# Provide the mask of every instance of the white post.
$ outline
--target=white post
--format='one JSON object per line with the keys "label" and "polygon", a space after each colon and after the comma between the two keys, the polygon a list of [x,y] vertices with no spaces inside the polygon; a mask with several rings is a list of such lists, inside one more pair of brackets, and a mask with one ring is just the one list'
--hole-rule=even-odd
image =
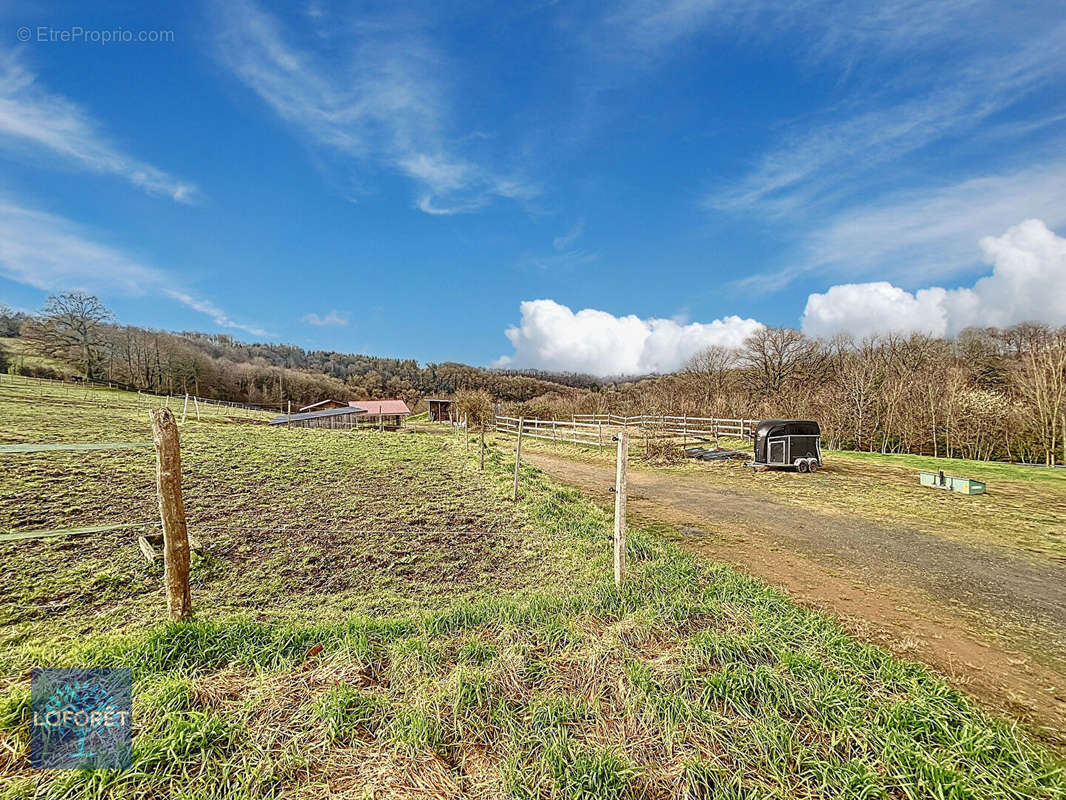
{"label": "white post", "polygon": [[516,503],[518,496],[519,468],[520,468],[522,436],[524,425],[524,417],[520,417],[518,425],[514,479],[513,495],[512,500]]}
{"label": "white post", "polygon": [[626,501],[627,481],[628,433],[623,430],[617,436],[618,443],[616,473],[615,501],[614,540],[614,574],[616,587],[621,587],[626,568]]}
{"label": "white post", "polygon": [[194,396],[193,399],[194,407],[196,415],[197,423],[201,421],[198,403],[196,396]]}
{"label": "white post", "polygon": [[183,408],[183,413],[181,421],[183,425],[186,421],[187,413],[189,402],[189,395],[190,394],[186,393]]}

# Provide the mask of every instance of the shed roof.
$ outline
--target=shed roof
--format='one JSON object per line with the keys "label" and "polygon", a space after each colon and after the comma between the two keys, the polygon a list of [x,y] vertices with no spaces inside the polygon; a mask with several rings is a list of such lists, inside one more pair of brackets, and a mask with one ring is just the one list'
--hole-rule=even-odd
{"label": "shed roof", "polygon": [[411,414],[411,411],[404,401],[399,399],[388,399],[386,400],[362,400],[350,401],[349,405],[365,409],[370,416],[390,416],[394,415],[401,416]]}
{"label": "shed roof", "polygon": [[333,409],[288,415],[280,415],[270,420],[270,425],[276,425],[285,424],[291,421],[298,421],[316,418],[366,413],[365,408],[350,406],[342,408]]}
{"label": "shed roof", "polygon": [[321,407],[331,403],[336,405],[338,407],[343,407],[350,404],[345,403],[345,401],[340,401],[333,399],[327,399],[299,408],[300,412],[311,412]]}

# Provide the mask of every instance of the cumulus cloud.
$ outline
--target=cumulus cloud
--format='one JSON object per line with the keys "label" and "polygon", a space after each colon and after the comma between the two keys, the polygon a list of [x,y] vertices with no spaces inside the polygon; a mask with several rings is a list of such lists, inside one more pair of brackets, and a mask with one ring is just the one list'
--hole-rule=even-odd
{"label": "cumulus cloud", "polygon": [[568,307],[547,298],[520,303],[521,323],[507,329],[506,335],[514,347],[514,355],[501,357],[495,365],[520,368],[535,368],[586,373],[600,376],[673,371],[681,367],[693,354],[710,345],[738,346],[762,325],[756,321],[733,316],[707,323],[681,323],[668,319],[642,319],[634,315],[618,317],[602,310],[586,309],[575,312]]}
{"label": "cumulus cloud", "polygon": [[923,332],[939,336],[954,334],[968,326],[1007,326],[1027,320],[1038,320],[1056,324],[1066,324],[1066,240],[1052,232],[1042,220],[1031,219],[1015,226],[999,237],[988,236],[979,241],[985,260],[993,266],[991,274],[977,280],[973,286],[950,289],[935,286],[910,292],[885,281],[836,285],[825,292],[810,294],[802,320],[803,332],[815,336],[829,336],[839,332],[848,332],[858,336],[887,332]]}
{"label": "cumulus cloud", "polygon": [[302,318],[304,322],[314,326],[344,326],[348,324],[350,320],[350,315],[346,312],[342,312],[335,310],[331,310],[322,316],[315,313],[308,313]]}

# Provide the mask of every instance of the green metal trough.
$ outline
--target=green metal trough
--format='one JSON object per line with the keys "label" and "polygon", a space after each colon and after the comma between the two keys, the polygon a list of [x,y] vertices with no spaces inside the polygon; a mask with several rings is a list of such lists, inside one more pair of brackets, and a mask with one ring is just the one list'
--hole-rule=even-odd
{"label": "green metal trough", "polygon": [[920,482],[922,486],[958,492],[970,495],[986,493],[986,483],[974,479],[945,475],[942,470],[936,473],[922,471],[920,475]]}

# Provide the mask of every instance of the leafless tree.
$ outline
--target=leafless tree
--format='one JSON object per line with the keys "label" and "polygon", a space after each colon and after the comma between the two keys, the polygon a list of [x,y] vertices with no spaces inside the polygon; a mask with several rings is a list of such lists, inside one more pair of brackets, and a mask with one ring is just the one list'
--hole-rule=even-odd
{"label": "leafless tree", "polygon": [[1031,409],[1035,426],[1042,441],[1046,463],[1050,465],[1055,461],[1056,447],[1062,442],[1064,462],[1066,459],[1066,328],[1053,332],[1047,332],[1042,342],[1034,342],[1023,357],[1018,384],[1020,393]]}
{"label": "leafless tree", "polygon": [[829,364],[826,350],[820,342],[810,339],[800,332],[789,328],[767,328],[759,330],[746,340],[740,352],[739,361],[742,368],[742,378],[751,396],[763,398],[776,398],[805,381],[817,382],[825,377]]}
{"label": "leafless tree", "polygon": [[98,366],[102,359],[106,343],[103,326],[112,320],[111,313],[97,297],[80,292],[73,292],[50,296],[39,318],[33,319],[23,326],[22,334],[38,352],[44,355],[61,358],[81,366],[86,379],[93,380],[99,377]]}

